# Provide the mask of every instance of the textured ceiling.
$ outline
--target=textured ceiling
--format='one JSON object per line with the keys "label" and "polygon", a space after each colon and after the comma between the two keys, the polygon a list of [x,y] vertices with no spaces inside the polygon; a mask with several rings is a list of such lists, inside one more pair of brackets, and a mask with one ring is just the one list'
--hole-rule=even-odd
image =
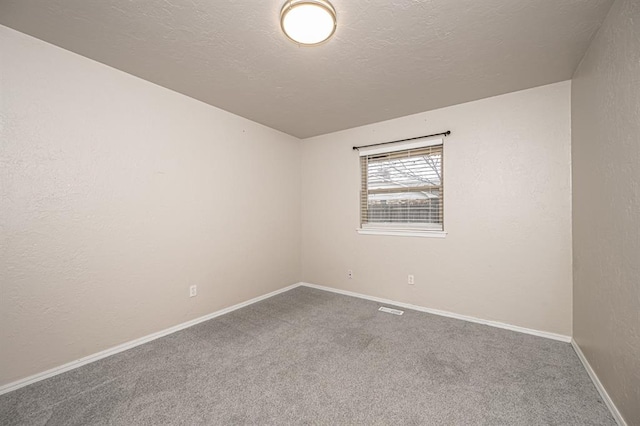
{"label": "textured ceiling", "polygon": [[315,47],[298,47],[282,34],[279,27],[279,12],[284,0],[109,0],[0,0],[0,23],[98,61],[292,135],[303,138],[518,90],[569,79],[614,0],[332,0],[338,15],[338,31],[328,43]]}

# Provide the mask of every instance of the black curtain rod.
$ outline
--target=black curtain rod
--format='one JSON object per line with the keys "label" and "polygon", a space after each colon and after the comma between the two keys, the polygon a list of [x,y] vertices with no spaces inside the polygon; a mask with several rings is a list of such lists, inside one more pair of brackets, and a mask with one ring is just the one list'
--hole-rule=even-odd
{"label": "black curtain rod", "polygon": [[359,150],[360,148],[364,148],[383,145],[414,140],[428,137],[439,136],[449,136],[451,133],[451,131],[447,131],[445,132],[444,132],[410,138],[392,141],[373,144],[360,146],[355,146],[354,145],[353,150]]}

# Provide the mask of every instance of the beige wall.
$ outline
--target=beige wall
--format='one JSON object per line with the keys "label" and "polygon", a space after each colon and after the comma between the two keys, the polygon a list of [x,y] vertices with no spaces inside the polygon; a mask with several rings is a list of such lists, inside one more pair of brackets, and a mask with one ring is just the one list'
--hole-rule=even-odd
{"label": "beige wall", "polygon": [[[572,313],[570,171],[570,81],[551,85],[410,116],[304,140],[302,144],[302,279],[307,282],[539,330],[569,335],[572,331]],[[359,157],[351,146],[404,138],[451,129],[452,134],[445,142],[444,166],[446,239],[365,235],[355,233],[359,223]],[[407,274],[415,274],[415,286],[407,285]],[[355,271],[353,280],[347,279],[347,269]]]}
{"label": "beige wall", "polygon": [[[203,315],[299,281],[300,225],[299,177],[300,153],[299,140],[16,32],[0,26],[0,232],[0,385]],[[198,285],[198,296],[190,299],[187,291],[190,284]]]}
{"label": "beige wall", "polygon": [[572,120],[574,275],[574,337],[597,375],[629,425],[640,425],[640,2],[631,0],[617,0],[574,76],[572,95]]}

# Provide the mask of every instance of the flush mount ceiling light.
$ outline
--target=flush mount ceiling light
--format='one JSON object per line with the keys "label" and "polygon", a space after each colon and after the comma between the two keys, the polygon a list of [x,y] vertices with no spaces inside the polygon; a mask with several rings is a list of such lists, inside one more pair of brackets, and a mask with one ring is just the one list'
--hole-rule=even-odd
{"label": "flush mount ceiling light", "polygon": [[336,29],[337,22],[335,9],[328,1],[322,0],[288,0],[284,5],[281,11],[281,27],[286,36],[298,44],[307,45],[315,45],[323,42],[332,36]]}

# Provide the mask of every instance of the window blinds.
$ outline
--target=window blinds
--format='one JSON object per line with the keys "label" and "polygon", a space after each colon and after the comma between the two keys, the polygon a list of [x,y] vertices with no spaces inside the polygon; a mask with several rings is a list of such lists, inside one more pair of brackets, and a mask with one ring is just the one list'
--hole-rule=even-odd
{"label": "window blinds", "polygon": [[361,223],[363,227],[376,227],[417,228],[433,230],[443,230],[443,144],[380,153],[361,153]]}

